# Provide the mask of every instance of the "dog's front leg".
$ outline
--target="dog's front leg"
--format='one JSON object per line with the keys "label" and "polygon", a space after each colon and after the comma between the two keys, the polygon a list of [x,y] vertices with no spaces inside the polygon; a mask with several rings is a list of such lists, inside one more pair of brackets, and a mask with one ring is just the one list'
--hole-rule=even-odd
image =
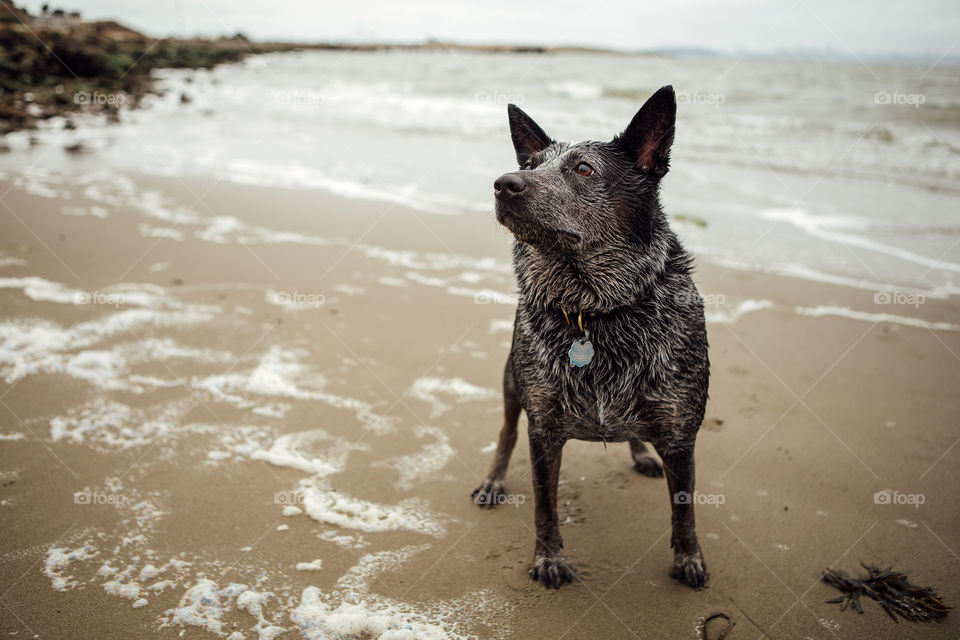
{"label": "dog's front leg", "polygon": [[695,530],[694,506],[695,500],[695,475],[693,449],[689,448],[658,450],[662,460],[670,494],[672,517],[672,534],[671,543],[675,556],[671,577],[694,588],[700,588],[706,585],[708,577],[706,566],[698,542]]}
{"label": "dog's front leg", "polygon": [[504,481],[512,452],[516,443],[518,422],[521,411],[521,402],[515,384],[512,369],[512,354],[507,360],[504,371],[503,382],[504,422],[499,435],[496,452],[490,469],[487,475],[480,485],[472,493],[473,500],[478,506],[491,508],[498,505],[504,497]]}
{"label": "dog's front leg", "polygon": [[562,552],[563,544],[559,531],[557,508],[557,493],[563,443],[546,437],[532,422],[529,436],[535,506],[536,544],[533,565],[530,570],[531,577],[546,587],[558,589],[562,584],[572,581],[574,574],[567,564]]}

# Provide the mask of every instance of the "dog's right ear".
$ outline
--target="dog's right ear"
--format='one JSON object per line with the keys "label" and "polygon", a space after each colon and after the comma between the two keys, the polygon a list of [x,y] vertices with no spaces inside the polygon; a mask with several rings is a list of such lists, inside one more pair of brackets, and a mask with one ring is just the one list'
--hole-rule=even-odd
{"label": "dog's right ear", "polygon": [[518,107],[510,103],[507,108],[512,140],[514,145],[519,166],[523,167],[531,156],[541,151],[554,142],[542,129],[537,123]]}

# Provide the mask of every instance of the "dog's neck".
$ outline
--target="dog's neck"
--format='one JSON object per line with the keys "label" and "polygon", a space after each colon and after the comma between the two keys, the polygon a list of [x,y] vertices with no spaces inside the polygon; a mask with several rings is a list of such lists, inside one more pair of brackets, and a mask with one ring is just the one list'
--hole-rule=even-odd
{"label": "dog's neck", "polygon": [[631,306],[648,295],[665,268],[669,255],[669,246],[655,246],[625,252],[624,248],[599,248],[577,256],[554,252],[544,252],[531,245],[517,241],[514,246],[514,265],[521,297],[524,303],[539,307],[553,307],[571,313],[604,313],[623,307]]}

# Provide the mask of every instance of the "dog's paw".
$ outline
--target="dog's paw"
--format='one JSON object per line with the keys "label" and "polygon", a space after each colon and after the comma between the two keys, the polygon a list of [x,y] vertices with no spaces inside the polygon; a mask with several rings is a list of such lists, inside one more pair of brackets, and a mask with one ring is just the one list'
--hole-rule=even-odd
{"label": "dog's paw", "polygon": [[573,581],[574,573],[561,554],[549,556],[538,556],[529,571],[531,578],[548,588],[559,589],[563,584]]}
{"label": "dog's paw", "polygon": [[694,554],[676,554],[674,564],[670,574],[672,578],[695,589],[699,589],[705,586],[708,580],[709,575],[701,552],[699,550]]}
{"label": "dog's paw", "polygon": [[483,481],[480,486],[473,491],[472,496],[474,503],[482,508],[492,508],[498,505],[505,495],[504,490],[504,483],[499,480],[492,480],[488,478]]}
{"label": "dog's paw", "polygon": [[652,454],[647,453],[642,455],[633,457],[634,463],[633,467],[636,472],[646,476],[656,478],[663,477],[664,473],[662,463]]}

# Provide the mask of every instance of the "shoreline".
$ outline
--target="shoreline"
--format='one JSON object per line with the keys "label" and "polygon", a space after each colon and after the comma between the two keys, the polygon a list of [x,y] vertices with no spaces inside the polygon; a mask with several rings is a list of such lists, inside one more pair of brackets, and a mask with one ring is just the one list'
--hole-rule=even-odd
{"label": "shoreline", "polygon": [[[403,262],[399,254],[393,254],[396,237],[404,237],[403,250],[455,253],[452,260],[510,276],[498,283],[505,288],[489,292],[492,303],[511,304],[514,295],[510,243],[507,232],[497,225],[491,212],[470,211],[432,212],[398,200],[345,196],[315,187],[258,185],[200,176],[172,177],[132,172],[113,172],[111,180],[138,185],[135,192],[124,195],[125,203],[151,230],[141,232],[160,241],[168,227],[173,235],[205,237],[215,242],[234,232],[232,225],[253,230],[267,244],[285,239],[295,244],[353,248],[356,242],[353,234],[363,233],[362,249],[384,261]],[[949,285],[930,288],[880,282],[823,272],[800,265],[763,265],[694,252],[698,271],[706,276],[701,287],[709,320],[722,323],[746,313],[771,309],[792,311],[801,315],[842,317],[854,321],[879,322],[960,332],[960,296]],[[200,207],[199,216],[178,216],[176,204],[166,213],[156,197],[172,192],[188,193],[188,201],[200,193],[213,204]],[[285,203],[286,211],[276,211],[268,224],[252,215],[223,215],[237,195],[268,210],[275,201]],[[761,283],[756,296],[740,297],[733,302],[756,301],[760,308],[724,309],[727,300],[723,285],[731,279],[738,290],[744,282]],[[59,189],[70,191],[77,187],[59,182],[63,174],[53,174],[49,183],[37,179],[19,183],[27,190],[52,195]],[[327,217],[317,211],[347,211],[372,228],[346,222],[344,216]],[[77,209],[107,207],[114,194],[87,200]],[[697,225],[671,215],[671,223],[679,237]],[[421,238],[405,233],[414,224],[424,232]],[[7,189],[18,185],[19,179],[0,181]],[[453,252],[447,243],[448,237],[461,248]]]}

